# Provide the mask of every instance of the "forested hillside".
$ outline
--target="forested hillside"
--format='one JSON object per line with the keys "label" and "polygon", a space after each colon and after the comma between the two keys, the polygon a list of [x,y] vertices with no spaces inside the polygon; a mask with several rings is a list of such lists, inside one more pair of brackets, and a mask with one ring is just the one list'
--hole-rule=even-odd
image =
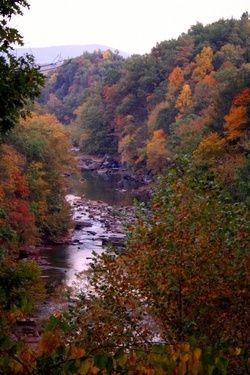
{"label": "forested hillside", "polygon": [[[88,53],[68,61],[43,77],[31,56],[18,58],[13,55],[12,42],[22,45],[22,39],[17,30],[8,27],[8,21],[16,14],[22,15],[22,7],[29,7],[25,0],[7,1],[0,3],[0,208],[0,374],[57,375],[167,374],[172,375],[246,375],[250,374],[249,337],[250,157],[250,20],[247,12],[239,19],[221,20],[205,27],[199,22],[178,38],[157,44],[148,55],[136,55],[126,59],[111,51]],[[75,162],[70,150],[73,144],[79,146],[82,153],[101,156],[107,154],[114,156],[135,174],[151,173],[153,177],[153,192],[150,202],[135,203],[133,223],[125,222],[126,239],[122,251],[109,247],[100,255],[94,254],[90,268],[78,275],[78,290],[66,291],[68,305],[49,318],[35,349],[15,333],[16,324],[23,322],[30,311],[45,296],[40,267],[33,258],[40,244],[57,242],[70,228],[71,210],[65,199],[65,175],[74,170]]]}
{"label": "forested hillside", "polygon": [[28,6],[27,2],[23,0],[1,2],[0,7],[0,374],[13,374],[12,370],[5,369],[3,364],[11,360],[9,348],[23,344],[16,339],[12,340],[12,335],[15,330],[13,326],[17,320],[22,320],[37,302],[43,300],[45,293],[44,283],[41,278],[41,271],[35,259],[37,255],[37,245],[55,242],[67,233],[71,224],[71,210],[65,199],[65,181],[63,173],[74,168],[74,161],[69,152],[71,145],[69,141],[69,133],[53,115],[31,111],[34,101],[37,97],[44,82],[44,78],[35,64],[33,56],[29,55],[17,58],[13,53],[12,44],[22,45],[22,38],[16,29],[9,26],[9,20],[15,15],[22,15],[22,7]]}
{"label": "forested hillside", "polygon": [[83,152],[102,155],[108,152],[119,157],[121,161],[136,172],[150,170],[155,174],[168,170],[168,161],[176,155],[187,156],[193,160],[196,166],[202,170],[207,170],[232,189],[231,192],[240,199],[245,199],[249,192],[249,183],[247,179],[249,168],[249,140],[250,28],[248,12],[239,19],[220,20],[207,26],[197,23],[175,40],[165,41],[156,45],[148,55],[135,55],[125,60],[118,55],[109,51],[84,54],[80,57],[67,62],[60,68],[49,73],[39,101],[47,111],[56,115],[58,119],[72,130],[74,142],[79,145]]}

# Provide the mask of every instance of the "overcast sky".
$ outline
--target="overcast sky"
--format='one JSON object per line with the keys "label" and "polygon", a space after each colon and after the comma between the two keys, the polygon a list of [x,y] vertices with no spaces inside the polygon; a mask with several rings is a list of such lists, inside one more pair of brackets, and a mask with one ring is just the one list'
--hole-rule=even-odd
{"label": "overcast sky", "polygon": [[131,54],[136,53],[140,54],[149,53],[156,43],[178,37],[182,32],[186,32],[193,25],[200,22],[206,25],[222,18],[226,19],[233,17],[239,19],[244,12],[250,12],[250,0],[158,0],[28,0],[31,9],[24,12],[24,16],[15,18],[12,23],[24,38],[25,46],[29,48],[72,44],[77,45],[96,44],[108,46]]}

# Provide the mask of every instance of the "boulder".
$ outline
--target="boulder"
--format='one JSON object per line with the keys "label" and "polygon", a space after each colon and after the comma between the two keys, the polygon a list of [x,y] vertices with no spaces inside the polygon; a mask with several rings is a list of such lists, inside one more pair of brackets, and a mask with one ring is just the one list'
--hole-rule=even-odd
{"label": "boulder", "polygon": [[75,230],[80,230],[84,227],[92,227],[92,223],[89,221],[79,221],[75,220],[73,221],[75,228]]}

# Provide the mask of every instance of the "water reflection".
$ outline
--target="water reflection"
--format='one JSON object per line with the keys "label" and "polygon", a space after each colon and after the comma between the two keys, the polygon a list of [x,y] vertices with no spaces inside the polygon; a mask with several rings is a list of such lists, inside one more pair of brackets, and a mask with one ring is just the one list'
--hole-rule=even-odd
{"label": "water reflection", "polygon": [[[79,241],[74,245],[70,245],[56,246],[49,250],[45,250],[41,251],[41,255],[48,263],[49,267],[44,269],[43,274],[46,277],[48,289],[54,289],[62,285],[72,285],[76,279],[76,273],[81,271],[87,269],[92,257],[92,251],[99,253],[102,251],[101,241],[91,238],[86,231],[75,231],[73,239]],[[100,200],[112,206],[131,206],[135,197],[140,201],[140,197],[131,192],[137,186],[124,178],[121,178],[121,175],[115,174],[110,176],[106,175],[98,175],[97,173],[83,172],[81,176],[71,176],[70,181],[71,185],[69,193],[75,195],[80,196],[85,195],[86,198],[92,200]],[[103,230],[101,223],[94,222],[91,230],[101,235]]]}
{"label": "water reflection", "polygon": [[47,264],[48,264],[41,268],[43,269],[42,273],[47,285],[48,292],[52,292],[54,290],[58,287],[66,284],[66,276],[68,269],[70,265],[68,261],[68,252],[66,246],[54,246],[49,249],[44,249],[40,250],[40,256],[45,259]]}
{"label": "water reflection", "polygon": [[93,172],[83,171],[79,179],[79,176],[70,176],[71,188],[70,187],[71,193],[78,195],[85,195],[89,199],[96,200],[100,200],[110,205],[128,206],[133,204],[134,198],[140,199],[137,193],[132,191],[138,186],[136,183],[132,182],[118,174],[107,175],[107,174],[100,175]]}
{"label": "water reflection", "polygon": [[102,250],[101,243],[97,244],[93,241],[90,240],[78,245],[69,245],[55,246],[50,249],[45,249],[41,250],[40,255],[45,259],[48,264],[43,271],[43,275],[45,278],[48,292],[51,292],[61,286],[73,286],[77,279],[76,275],[80,272],[87,269],[90,263],[93,256],[92,252],[101,253]]}

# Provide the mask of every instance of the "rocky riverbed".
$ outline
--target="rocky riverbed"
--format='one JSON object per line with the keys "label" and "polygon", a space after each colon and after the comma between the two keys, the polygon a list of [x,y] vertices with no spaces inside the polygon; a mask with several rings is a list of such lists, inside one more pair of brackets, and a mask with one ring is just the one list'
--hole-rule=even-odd
{"label": "rocky riverbed", "polygon": [[[74,228],[71,234],[57,245],[60,249],[61,244],[67,248],[71,267],[68,269],[61,267],[57,267],[49,262],[47,258],[35,251],[31,252],[31,255],[36,257],[44,275],[50,271],[57,271],[65,276],[66,283],[71,287],[76,279],[76,273],[87,269],[92,258],[92,250],[100,254],[106,246],[113,245],[118,251],[123,251],[124,247],[125,232],[123,224],[126,217],[126,222],[133,224],[135,207],[129,206],[113,207],[101,201],[96,201],[90,200],[83,196],[67,195],[67,199],[71,205],[72,209],[72,217]],[[60,308],[63,309],[64,304],[63,300],[59,301],[58,291],[55,290],[39,307],[40,312],[31,314],[25,319],[16,323],[14,335],[17,339],[21,339],[27,342],[31,346],[36,347],[40,339],[40,335],[43,329],[43,321],[50,315]],[[56,247],[46,248],[46,252],[50,252],[52,257]]]}
{"label": "rocky riverbed", "polygon": [[[91,238],[92,241],[100,241],[102,245],[106,245],[109,243],[117,247],[123,246],[123,240],[125,236],[123,223],[126,217],[126,222],[133,223],[134,221],[134,212],[135,208],[131,206],[113,207],[101,201],[95,201],[89,200],[84,197],[78,197],[71,195],[73,196],[67,196],[68,201],[70,202],[74,212],[73,216],[73,220],[75,228],[74,234],[71,243],[75,243]],[[78,235],[80,230],[80,236]]]}
{"label": "rocky riverbed", "polygon": [[[89,257],[92,251],[102,252],[105,246],[112,245],[119,250],[123,248],[125,235],[124,226],[124,220],[127,223],[133,224],[135,220],[134,216],[135,208],[134,206],[111,206],[104,202],[100,201],[95,201],[88,199],[84,196],[67,195],[66,197],[72,208],[72,214],[73,230],[67,237],[60,240],[56,246],[63,245],[66,247],[69,254],[74,253],[78,250],[78,262],[81,257],[82,267],[78,265],[77,269],[68,270],[67,272],[84,270],[87,266],[86,261]],[[42,269],[45,270],[54,266],[49,264],[41,255],[39,262]],[[53,256],[53,251],[56,247],[46,249],[51,253],[51,259]]]}
{"label": "rocky riverbed", "polygon": [[[118,252],[122,252],[124,248],[125,232],[123,223],[125,218],[127,223],[134,224],[134,219],[135,207],[131,206],[112,206],[99,200],[93,200],[87,199],[84,195],[78,196],[72,194],[66,197],[72,208],[73,229],[69,232],[68,236],[60,241],[54,246],[50,248],[39,249],[32,247],[27,249],[23,249],[22,256],[35,258],[38,262],[42,270],[45,280],[48,281],[46,273],[53,272],[57,272],[62,275],[66,285],[73,285],[77,272],[87,269],[92,258],[92,252],[101,253],[108,245],[113,245]],[[38,308],[40,309],[32,313],[27,318],[17,322],[14,328],[13,336],[17,339],[26,341],[32,347],[36,347],[40,339],[40,336],[43,330],[43,325],[46,318],[57,310],[63,309],[65,301],[61,300],[57,290],[55,289]],[[91,171],[102,176],[117,173],[121,176],[121,184],[119,190],[123,191],[124,181],[126,184],[136,183],[138,188],[150,193],[149,183],[151,179],[151,175],[147,175],[139,179],[134,177],[126,168],[110,157],[106,156],[99,160],[86,157],[78,157],[78,168],[83,171]],[[65,254],[65,248],[68,255],[68,262],[67,267],[53,264],[48,260],[43,251],[51,254],[50,259],[53,259],[55,251],[61,255],[61,245]]]}
{"label": "rocky riverbed", "polygon": [[107,155],[102,158],[96,158],[85,156],[78,156],[77,159],[78,168],[82,171],[91,171],[96,173],[100,175],[109,175],[117,173],[121,176],[121,183],[125,182],[133,184],[138,186],[144,186],[149,184],[153,181],[153,177],[150,171],[145,171],[139,175],[135,175],[131,170],[121,163],[116,159]]}

